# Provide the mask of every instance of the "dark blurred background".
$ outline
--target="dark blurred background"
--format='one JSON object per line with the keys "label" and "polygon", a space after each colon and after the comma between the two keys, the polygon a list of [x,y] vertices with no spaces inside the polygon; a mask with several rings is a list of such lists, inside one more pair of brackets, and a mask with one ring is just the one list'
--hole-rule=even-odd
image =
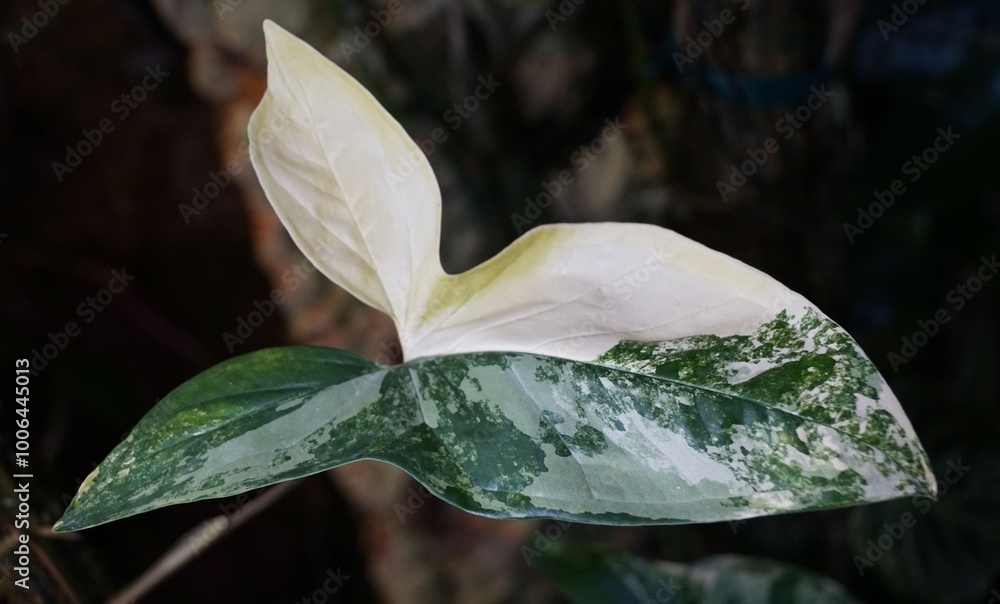
{"label": "dark blurred background", "polygon": [[[400,360],[391,323],[307,269],[260,192],[244,149],[246,121],[266,86],[261,20],[271,18],[317,47],[363,82],[419,142],[443,128],[448,140],[425,146],[444,193],[443,257],[447,269],[458,272],[488,258],[526,229],[546,222],[635,221],[664,225],[751,264],[805,295],[853,334],[886,376],[912,421],[941,479],[942,497],[712,525],[618,529],[573,524],[564,542],[600,542],[643,555],[686,563],[718,552],[751,554],[788,561],[833,578],[863,602],[988,602],[1000,591],[1000,282],[989,262],[1000,250],[1000,4],[993,0],[821,1],[817,0],[605,1],[441,0],[393,3],[327,0],[4,0],[0,7],[0,339],[5,385],[13,378],[15,358],[31,358],[32,591],[12,586],[14,400],[3,388],[0,600],[12,602],[103,602],[135,580],[190,528],[214,516],[248,511],[247,499],[203,502],[160,510],[65,537],[48,531],[82,480],[159,398],[186,379],[234,354],[295,342],[342,347],[386,363]],[[560,597],[520,550],[546,522],[483,520],[422,496],[412,480],[390,466],[363,461],[307,479],[144,596],[142,602],[560,602]],[[289,299],[247,337],[227,338],[277,286]],[[870,549],[907,512],[916,523],[886,548]],[[541,195],[562,172],[568,182],[550,204]],[[336,592],[322,591],[330,572],[349,577]],[[468,99],[491,76],[495,91]]]}

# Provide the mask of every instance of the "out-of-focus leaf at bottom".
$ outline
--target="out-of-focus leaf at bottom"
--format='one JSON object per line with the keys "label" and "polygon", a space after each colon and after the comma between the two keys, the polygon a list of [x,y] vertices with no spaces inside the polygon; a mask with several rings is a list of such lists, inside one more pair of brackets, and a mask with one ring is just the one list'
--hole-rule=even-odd
{"label": "out-of-focus leaf at bottom", "polygon": [[709,557],[688,565],[646,559],[601,548],[573,546],[555,546],[538,560],[540,567],[575,604],[860,604],[841,585],[830,579],[786,563],[756,557],[729,555]]}
{"label": "out-of-focus leaf at bottom", "polygon": [[954,603],[971,601],[984,596],[991,588],[1000,568],[1000,462],[995,453],[953,453],[942,458],[936,470],[940,480],[938,501],[919,495],[854,510],[851,517],[852,559],[855,568],[865,578],[876,577],[901,600],[932,603]]}

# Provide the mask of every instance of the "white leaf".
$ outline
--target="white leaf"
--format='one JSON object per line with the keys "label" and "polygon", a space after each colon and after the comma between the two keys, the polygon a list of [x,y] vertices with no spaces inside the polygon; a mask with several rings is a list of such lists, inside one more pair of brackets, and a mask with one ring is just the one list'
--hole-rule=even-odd
{"label": "white leaf", "polygon": [[414,330],[401,336],[405,350],[411,357],[479,351],[520,351],[590,362],[623,339],[661,341],[699,334],[730,335],[749,333],[784,309],[797,316],[813,305],[762,272],[666,229],[650,225],[618,223],[548,225],[532,229],[491,260],[463,274],[442,279],[426,312],[413,324]]}
{"label": "white leaf", "polygon": [[[697,334],[729,335],[750,332],[784,308],[795,314],[813,305],[765,274],[670,231],[650,225],[608,223],[546,226],[531,230],[493,259],[461,275],[445,275],[439,265],[440,196],[435,178],[423,154],[394,119],[354,79],[303,42],[270,21],[265,24],[269,63],[269,90],[251,120],[252,159],[266,193],[297,244],[322,272],[365,302],[389,314],[396,323],[406,358],[439,354],[494,350],[529,352],[589,361],[624,339],[663,340]],[[395,183],[401,163],[416,167],[410,176]]]}
{"label": "white leaf", "polygon": [[[423,153],[403,129],[355,79],[297,38],[268,20],[264,25],[268,60],[268,90],[249,122],[251,159],[265,192],[296,244],[321,272],[360,299],[393,317],[402,328],[411,309],[427,304],[418,293],[429,288],[443,276],[439,258],[440,195],[437,182]],[[390,176],[399,173],[400,162],[408,162],[412,172],[400,182]]]}

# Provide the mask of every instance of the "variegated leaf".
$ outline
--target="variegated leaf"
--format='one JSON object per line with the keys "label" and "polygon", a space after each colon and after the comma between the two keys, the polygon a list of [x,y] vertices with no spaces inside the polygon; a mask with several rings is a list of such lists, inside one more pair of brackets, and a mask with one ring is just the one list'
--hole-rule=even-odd
{"label": "variegated leaf", "polygon": [[423,358],[386,368],[333,349],[293,347],[258,352],[223,363],[184,384],[159,403],[85,483],[57,529],[78,529],[168,505],[234,494],[368,457],[400,466],[442,498],[471,512],[502,518],[543,517],[614,524],[703,522],[875,501],[912,493],[929,493],[921,452],[889,413],[870,404],[879,394],[869,380],[876,370],[833,325],[816,315],[793,321],[783,315],[751,336],[700,336],[662,344],[622,343],[593,364],[523,353],[486,352]]}

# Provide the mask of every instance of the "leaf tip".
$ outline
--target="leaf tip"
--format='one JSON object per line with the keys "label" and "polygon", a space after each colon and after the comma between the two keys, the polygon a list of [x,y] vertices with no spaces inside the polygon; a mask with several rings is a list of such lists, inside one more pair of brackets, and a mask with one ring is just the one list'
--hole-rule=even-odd
{"label": "leaf tip", "polygon": [[63,513],[62,517],[58,519],[52,527],[52,531],[56,533],[63,533],[72,532],[80,529],[79,523],[74,518],[76,515],[75,509],[77,504],[77,498],[74,498]]}
{"label": "leaf tip", "polygon": [[286,57],[295,53],[300,50],[304,46],[309,47],[305,43],[287,30],[272,20],[266,19],[263,23],[263,27],[267,60],[269,73],[273,66],[280,63],[282,57]]}
{"label": "leaf tip", "polygon": [[72,532],[74,529],[66,526],[63,518],[61,518],[53,525],[52,530],[55,533],[63,533]]}
{"label": "leaf tip", "polygon": [[288,34],[288,32],[274,21],[270,19],[265,19],[263,23],[263,29],[265,37],[265,41],[269,44],[279,36],[283,34]]}
{"label": "leaf tip", "polygon": [[52,527],[53,532],[62,533],[76,531],[86,526],[74,521],[75,511],[81,498],[91,487],[97,478],[100,472],[100,467],[97,467],[83,480],[75,496],[61,518]]}

